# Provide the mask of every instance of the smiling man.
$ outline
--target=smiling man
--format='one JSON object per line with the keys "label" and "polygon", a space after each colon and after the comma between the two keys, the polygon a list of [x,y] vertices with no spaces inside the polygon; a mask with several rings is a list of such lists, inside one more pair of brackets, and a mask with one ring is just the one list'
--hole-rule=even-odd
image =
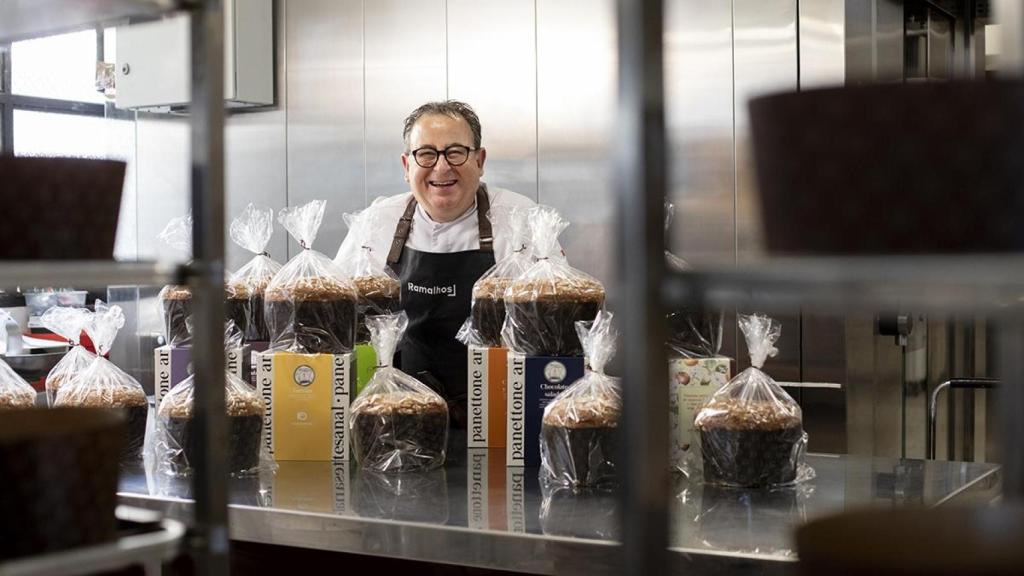
{"label": "smiling man", "polygon": [[[524,196],[482,183],[487,152],[483,146],[480,119],[468,104],[450,100],[423,104],[405,119],[403,134],[405,147],[400,160],[411,191],[377,201],[370,209],[380,211],[375,221],[382,224],[372,241],[374,252],[387,255],[388,266],[400,277],[402,307],[409,316],[409,326],[401,346],[401,369],[437,388],[448,402],[453,423],[464,426],[466,399],[466,348],[455,339],[456,333],[469,314],[473,283],[488,269],[513,250],[506,235],[505,219],[513,207],[529,207],[534,203]],[[343,243],[337,258],[343,258],[350,247]]]}

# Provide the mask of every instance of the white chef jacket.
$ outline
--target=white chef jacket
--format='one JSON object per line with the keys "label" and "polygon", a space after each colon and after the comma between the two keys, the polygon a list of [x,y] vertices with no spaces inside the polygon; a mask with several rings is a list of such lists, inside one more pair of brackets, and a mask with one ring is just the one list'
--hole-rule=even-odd
{"label": "white chef jacket", "polygon": [[[475,250],[479,249],[479,235],[476,201],[463,215],[450,222],[442,223],[433,221],[422,206],[418,205],[414,215],[410,234],[405,246],[421,252],[446,253]],[[369,244],[374,258],[379,263],[386,260],[399,220],[402,216],[412,195],[412,191],[378,199],[366,211],[371,211],[374,224]],[[511,232],[509,226],[509,215],[512,208],[527,208],[535,204],[532,200],[520,194],[496,187],[487,186],[491,206],[490,217],[493,229],[494,240],[493,247],[496,261],[500,261],[514,249],[509,244]],[[339,249],[335,261],[341,263],[352,250],[360,248],[353,234],[348,234]]]}

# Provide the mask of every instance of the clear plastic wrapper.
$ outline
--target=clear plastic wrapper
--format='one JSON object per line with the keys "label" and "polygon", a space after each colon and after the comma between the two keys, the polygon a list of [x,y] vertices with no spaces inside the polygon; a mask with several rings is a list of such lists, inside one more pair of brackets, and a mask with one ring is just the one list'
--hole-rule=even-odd
{"label": "clear plastic wrapper", "polygon": [[778,352],[774,345],[780,335],[781,326],[769,317],[761,315],[740,315],[739,325],[746,339],[752,365],[714,393],[700,409],[695,419],[695,426],[700,432],[704,480],[710,483],[738,487],[775,487],[791,485],[813,477],[813,470],[805,464],[807,436],[802,427],[802,413],[798,404],[769,376],[761,370],[765,360]]}
{"label": "clear plastic wrapper", "polygon": [[[190,340],[185,321],[191,315],[192,303],[192,294],[189,286],[179,285],[165,285],[158,295],[166,342],[174,346],[187,344]],[[178,251],[184,256],[189,257],[192,249],[192,215],[172,218],[167,224],[158,237],[161,241]]]}
{"label": "clear plastic wrapper", "polygon": [[591,321],[604,306],[605,289],[598,280],[570,266],[561,251],[557,236],[570,224],[557,211],[547,206],[535,206],[528,211],[534,255],[537,261],[525,272],[511,283],[504,296],[506,316],[502,331],[502,341],[510,350],[531,356],[580,356],[583,352],[575,327],[575,321]]}
{"label": "clear plastic wrapper", "polygon": [[400,283],[398,278],[387,265],[386,254],[375,252],[372,247],[372,238],[385,223],[381,221],[379,210],[372,206],[362,211],[344,215],[344,220],[350,229],[335,261],[346,276],[351,278],[359,294],[357,310],[356,329],[356,343],[366,343],[370,341],[370,335],[364,319],[368,315],[376,315],[396,313],[400,310]]}
{"label": "clear plastic wrapper", "polygon": [[139,458],[144,443],[148,408],[148,400],[142,387],[137,381],[106,358],[118,332],[124,326],[125,318],[120,306],[108,306],[97,299],[91,322],[85,328],[96,349],[96,356],[92,363],[59,388],[53,405],[58,406],[121,408],[127,412],[127,435],[122,456],[123,461]]}
{"label": "clear plastic wrapper", "polygon": [[272,350],[305,353],[343,354],[352,351],[355,343],[355,323],[358,295],[354,284],[337,264],[322,253],[311,249],[324,215],[325,201],[315,200],[304,206],[281,209],[278,219],[302,248],[301,252],[290,260],[272,279],[265,292],[265,313],[270,333]]}
{"label": "clear plastic wrapper", "polygon": [[[272,472],[276,466],[262,438],[264,409],[261,398],[250,385],[229,372],[225,372],[225,410],[228,430],[226,462],[229,473],[237,475],[251,475],[266,471]],[[162,400],[157,414],[153,447],[158,472],[180,476],[189,474],[200,450],[194,428],[194,376],[190,376],[172,388]],[[242,345],[243,335],[230,320],[225,329],[225,349],[237,348]]]}
{"label": "clear plastic wrapper", "polygon": [[602,485],[615,480],[619,447],[618,424],[622,407],[620,379],[604,374],[605,365],[615,353],[618,332],[612,325],[612,312],[600,311],[593,322],[577,322],[577,329],[587,357],[588,369],[582,378],[557,395],[544,409],[541,430],[541,475],[544,480],[573,487]]}
{"label": "clear plastic wrapper", "polygon": [[379,472],[402,472],[434,469],[443,465],[445,460],[449,421],[448,408],[444,399],[426,385],[392,366],[394,352],[408,324],[408,319],[404,311],[397,314],[368,316],[366,320],[379,364],[371,378],[350,409],[350,428],[352,435],[352,446],[356,459],[363,468]]}
{"label": "clear plastic wrapper", "polygon": [[[722,345],[724,315],[721,310],[695,310],[684,308],[667,313],[667,343],[671,354],[684,358],[708,358],[718,356]],[[685,260],[666,250],[665,255],[668,269],[676,272],[690,270],[691,266]],[[675,208],[671,203],[665,202],[665,230],[667,236]]]}
{"label": "clear plastic wrapper", "polygon": [[61,307],[52,307],[39,318],[43,327],[65,338],[72,347],[50,371],[45,380],[45,387],[48,405],[52,406],[55,401],[57,392],[63,384],[70,381],[74,376],[87,368],[95,360],[95,355],[80,344],[81,334],[87,327],[92,318],[92,312],[83,308]]}
{"label": "clear plastic wrapper", "polygon": [[534,263],[533,254],[529,244],[530,229],[527,208],[492,208],[492,219],[495,235],[508,236],[511,252],[487,271],[475,282],[472,290],[471,313],[469,317],[460,329],[456,337],[462,344],[491,347],[499,347],[503,346],[501,334],[506,315],[504,295],[515,279],[523,275]]}
{"label": "clear plastic wrapper", "polygon": [[[4,410],[30,408],[34,406],[37,394],[33,388],[4,361],[0,358],[0,411]],[[7,311],[0,309],[0,326],[4,325],[11,316]]]}
{"label": "clear plastic wrapper", "polygon": [[254,257],[230,277],[225,288],[225,318],[234,322],[241,332],[245,342],[269,341],[270,337],[264,313],[264,292],[273,278],[281,269],[281,264],[272,259],[265,250],[273,233],[273,210],[269,208],[261,209],[250,203],[241,215],[232,221],[230,228],[230,235],[233,241],[247,251],[253,253]]}

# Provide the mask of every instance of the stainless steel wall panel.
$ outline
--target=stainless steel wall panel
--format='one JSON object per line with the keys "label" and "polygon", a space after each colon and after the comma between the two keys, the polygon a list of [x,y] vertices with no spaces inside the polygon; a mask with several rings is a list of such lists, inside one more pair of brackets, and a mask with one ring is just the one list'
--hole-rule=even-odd
{"label": "stainless steel wall panel", "polygon": [[612,188],[612,131],[616,105],[616,33],[614,3],[610,0],[596,0],[580,3],[551,0],[537,0],[537,66],[538,200],[556,208],[573,224],[560,238],[571,264],[595,276],[605,283],[613,299],[617,292],[613,286],[615,250],[613,239],[614,196]]}
{"label": "stainless steel wall panel", "polygon": [[157,237],[171,218],[185,214],[190,211],[189,190],[189,127],[186,119],[169,117],[144,117],[140,115],[136,124],[136,165],[135,170],[137,193],[139,258],[183,261],[189,258],[164,245]]}
{"label": "stainless steel wall panel", "polygon": [[701,0],[675,0],[666,4],[665,59],[665,105],[668,146],[669,198],[676,208],[671,227],[670,249],[691,263],[735,261],[735,173],[733,129],[732,5],[728,2],[708,2]]}
{"label": "stainless steel wall panel", "polygon": [[[345,212],[365,207],[366,168],[364,155],[363,14],[361,0],[290,0],[286,3],[287,121],[287,204],[295,206],[317,199],[327,200],[326,214],[315,244],[318,250],[333,257],[347,230],[340,216]],[[288,239],[289,255],[294,255],[298,249],[297,243]],[[282,230],[282,238],[288,235]]]}
{"label": "stainless steel wall panel", "polygon": [[875,81],[880,82],[902,82],[904,75],[904,16],[902,0],[874,0],[876,4],[875,39],[876,46]]}
{"label": "stainless steel wall panel", "polygon": [[748,105],[751,98],[777,91],[791,91],[797,89],[797,0],[734,0],[734,71],[735,93],[737,232],[737,257],[741,262],[761,253],[761,224],[759,220],[760,208],[749,133]]}
{"label": "stainless steel wall panel", "polygon": [[399,157],[403,151],[402,132],[404,118],[414,109],[427,101],[444,99],[447,94],[447,57],[445,0],[410,2],[399,0],[375,0],[364,4],[364,25],[365,35],[364,58],[365,74],[364,87],[366,196],[368,202],[380,196],[388,196],[410,190],[404,180]]}
{"label": "stainless steel wall panel", "polygon": [[874,414],[875,394],[875,322],[873,317],[865,314],[850,314],[845,318],[846,398],[847,452],[854,455],[869,456],[874,455],[876,434]]}
{"label": "stainless steel wall panel", "polygon": [[799,4],[799,81],[801,89],[828,86],[842,86],[846,75],[845,56],[845,20],[846,2],[842,0],[802,0]]}
{"label": "stainless steel wall panel", "polygon": [[840,384],[843,388],[804,388],[800,389],[805,428],[809,436],[809,450],[816,452],[847,453],[846,398],[846,356],[845,323],[843,317],[818,314],[804,314],[801,318],[801,354],[800,377],[804,382]]}
{"label": "stainless steel wall panel", "polygon": [[447,0],[448,97],[466,102],[474,107],[481,119],[484,146],[487,150],[484,180],[494,185],[512,190],[537,200],[537,149],[536,16],[534,0]]}
{"label": "stainless steel wall panel", "polygon": [[[749,131],[748,103],[751,98],[777,91],[792,91],[797,89],[797,0],[735,0],[733,4],[734,40],[734,86],[736,209],[735,219],[737,260],[741,262],[757,257],[762,251],[760,209]],[[778,343],[779,353],[770,363],[772,374],[781,380],[800,380],[800,334],[799,311],[794,309],[794,315],[787,318],[778,317],[783,325],[783,336]],[[739,357],[746,357],[742,337],[737,337]]]}

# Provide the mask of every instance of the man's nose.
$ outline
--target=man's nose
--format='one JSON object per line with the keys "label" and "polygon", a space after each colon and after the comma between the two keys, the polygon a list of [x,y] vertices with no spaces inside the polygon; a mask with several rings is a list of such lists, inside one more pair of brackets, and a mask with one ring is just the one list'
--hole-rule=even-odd
{"label": "man's nose", "polygon": [[[439,154],[436,162],[433,168],[436,171],[441,171],[449,169],[453,167],[448,163],[447,156],[443,154]],[[442,166],[442,162],[445,164]]]}

